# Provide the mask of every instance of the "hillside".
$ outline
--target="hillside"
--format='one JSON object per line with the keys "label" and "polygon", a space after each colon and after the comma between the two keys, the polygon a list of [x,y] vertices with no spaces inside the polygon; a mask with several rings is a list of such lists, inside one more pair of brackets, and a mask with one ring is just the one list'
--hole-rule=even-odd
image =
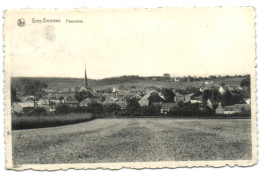
{"label": "hillside", "polygon": [[[90,87],[91,87],[95,90],[97,89],[101,89],[111,87],[116,87],[123,86],[124,88],[128,88],[134,86],[138,89],[142,89],[148,85],[151,86],[155,86],[159,88],[163,87],[166,88],[172,88],[179,89],[184,88],[188,86],[197,87],[201,87],[205,81],[208,81],[205,79],[199,81],[187,82],[174,82],[174,81],[170,79],[166,79],[152,80],[151,77],[140,77],[140,78],[127,81],[116,81],[120,83],[115,83],[115,81],[112,82],[112,81],[108,79],[96,80],[92,79],[88,79],[88,83]],[[31,78],[33,77],[28,78],[15,77],[16,78],[12,78],[12,81],[19,79],[24,79],[39,80],[48,84],[48,88],[51,88],[57,90],[61,90],[65,88],[72,88],[76,86],[83,86],[84,80],[83,78],[57,78],[45,77]],[[212,80],[214,83],[206,86],[218,86],[222,83],[224,83],[228,85],[238,86],[244,77],[224,77],[220,78],[217,78]]]}

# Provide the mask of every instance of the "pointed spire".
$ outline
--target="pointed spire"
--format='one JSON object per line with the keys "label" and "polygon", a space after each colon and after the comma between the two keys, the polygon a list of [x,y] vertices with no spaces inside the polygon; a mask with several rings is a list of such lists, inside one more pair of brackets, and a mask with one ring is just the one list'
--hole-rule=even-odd
{"label": "pointed spire", "polygon": [[86,67],[86,63],[85,66],[85,72],[84,83],[84,87],[87,88],[88,87],[87,78]]}

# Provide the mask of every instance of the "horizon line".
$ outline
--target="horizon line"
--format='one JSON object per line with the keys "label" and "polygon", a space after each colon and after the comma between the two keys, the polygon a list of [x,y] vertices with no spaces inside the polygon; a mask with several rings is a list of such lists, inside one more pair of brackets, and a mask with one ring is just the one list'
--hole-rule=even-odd
{"label": "horizon line", "polygon": [[[226,77],[227,75],[230,76],[230,77],[239,76],[239,75],[242,76],[251,75],[249,74],[236,74],[228,75],[229,74],[223,75],[216,75],[212,74],[207,76],[195,75],[191,76],[191,75],[173,76],[170,76],[170,78],[174,78],[191,77],[200,77],[207,78],[211,76],[215,76],[218,77],[218,76],[222,77]],[[12,78],[59,78],[63,79],[61,78],[79,79],[84,79],[84,77],[69,77],[71,76],[66,77],[62,76],[63,77],[55,76],[9,76]],[[118,76],[114,76],[97,79],[89,78],[87,79],[96,80],[100,80],[110,78],[126,76],[130,76],[147,77],[163,77],[161,78],[165,77],[161,75],[156,76],[154,75],[148,76],[132,75],[122,75]]]}

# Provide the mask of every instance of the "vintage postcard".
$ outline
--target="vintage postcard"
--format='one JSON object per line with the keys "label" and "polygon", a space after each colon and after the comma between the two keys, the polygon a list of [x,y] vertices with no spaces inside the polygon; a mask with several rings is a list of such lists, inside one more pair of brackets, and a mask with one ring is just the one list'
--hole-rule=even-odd
{"label": "vintage postcard", "polygon": [[146,9],[88,9],[60,10],[35,10],[31,9],[11,10],[4,11],[4,28],[5,118],[6,168],[18,170],[27,169],[44,170],[73,169],[92,169],[101,168],[105,169],[136,168],[164,168],[210,166],[215,167],[228,166],[250,166],[257,163],[256,99],[255,44],[255,11],[253,7],[222,8],[168,8]]}

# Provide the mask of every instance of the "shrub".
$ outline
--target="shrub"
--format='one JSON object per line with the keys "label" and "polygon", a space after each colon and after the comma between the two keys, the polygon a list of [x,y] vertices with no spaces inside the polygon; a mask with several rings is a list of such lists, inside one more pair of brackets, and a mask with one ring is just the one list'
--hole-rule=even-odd
{"label": "shrub", "polygon": [[118,105],[114,103],[110,104],[108,104],[104,105],[104,109],[103,107],[104,111],[104,115],[107,117],[112,116],[116,116],[120,114],[121,112],[121,107]]}
{"label": "shrub", "polygon": [[200,109],[198,104],[180,104],[182,105],[176,108],[172,109],[171,109],[167,115],[169,116],[184,117],[205,117],[212,116],[214,115],[214,111],[209,108]]}
{"label": "shrub", "polygon": [[84,106],[76,106],[78,107],[71,108],[71,110],[69,111],[79,113],[84,113],[88,112],[88,108]]}
{"label": "shrub", "polygon": [[70,107],[68,105],[64,104],[60,104],[56,106],[56,113],[59,114],[66,114],[70,112]]}
{"label": "shrub", "polygon": [[87,110],[91,113],[98,114],[99,113],[103,113],[104,112],[103,107],[103,105],[99,103],[93,102],[95,103],[90,103],[87,108]]}
{"label": "shrub", "polygon": [[38,107],[34,109],[32,113],[35,115],[43,116],[47,115],[47,110],[45,108],[41,107]]}
{"label": "shrub", "polygon": [[149,106],[145,106],[140,108],[140,115],[149,116],[151,116],[152,114],[152,116],[160,114],[160,109],[157,107],[150,105]]}
{"label": "shrub", "polygon": [[138,103],[139,99],[134,97],[133,98],[129,98],[126,100],[127,104],[124,114],[125,115],[134,116],[139,114],[140,104]]}

